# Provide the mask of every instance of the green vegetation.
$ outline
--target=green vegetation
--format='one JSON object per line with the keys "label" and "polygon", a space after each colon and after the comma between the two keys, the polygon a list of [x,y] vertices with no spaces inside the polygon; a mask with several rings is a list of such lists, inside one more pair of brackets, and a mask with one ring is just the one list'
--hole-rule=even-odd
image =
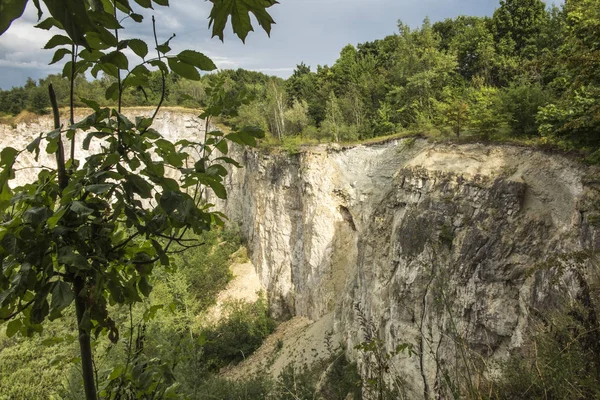
{"label": "green vegetation", "polygon": [[[274,144],[282,143],[289,152],[297,151],[298,144],[323,141],[354,142],[401,132],[426,134],[438,138],[450,136],[544,144],[595,151],[600,144],[600,84],[597,28],[600,23],[600,3],[595,0],[572,0],[559,7],[546,8],[541,0],[502,0],[492,18],[463,16],[434,23],[426,19],[420,27],[414,29],[399,21],[397,33],[379,40],[344,47],[333,66],[318,66],[314,72],[302,62],[287,80],[245,70],[228,70],[206,75],[193,84],[183,80],[175,73],[167,75],[165,104],[186,106],[207,105],[206,89],[214,79],[222,79],[225,95],[232,99],[242,95],[254,98],[252,102],[233,107],[225,122],[233,126],[252,124],[269,132]],[[39,112],[48,106],[37,93],[44,82],[29,81],[25,87],[0,92],[0,112],[15,114],[24,109]],[[160,94],[159,72],[150,73],[148,89],[144,92],[132,87],[124,92],[122,102],[126,105],[144,105],[156,100]],[[115,81],[106,74],[102,79],[87,83],[83,77],[77,77],[76,91],[91,96],[101,104],[106,103],[102,92]],[[60,76],[50,76],[46,80],[61,81]]]}
{"label": "green vegetation", "polygon": [[[144,379],[132,379],[136,367],[123,374],[117,372],[127,370],[127,358],[132,363],[148,360],[161,360],[154,366],[161,376],[171,378],[150,389],[152,393],[162,393],[169,388],[174,395],[196,397],[200,390],[220,367],[241,361],[242,353],[248,357],[274,328],[274,322],[268,316],[266,302],[261,298],[255,303],[236,302],[230,305],[231,310],[219,324],[211,326],[202,323],[198,317],[215,302],[217,293],[225,288],[232,276],[229,267],[240,246],[239,237],[235,231],[217,229],[200,235],[204,245],[182,254],[174,256],[170,271],[159,267],[152,277],[154,290],[144,302],[131,307],[116,306],[110,311],[123,328],[118,342],[112,343],[104,333],[92,341],[95,357],[95,372],[102,397],[111,398],[143,393],[140,383]],[[28,339],[18,334],[9,338],[4,332],[0,333],[0,399],[79,399],[83,396],[77,364],[79,357],[76,338],[72,335],[75,327],[73,306],[65,310],[65,316],[49,323],[41,334]],[[129,346],[135,348],[132,356]]]}
{"label": "green vegetation", "polygon": [[[358,347],[372,367],[361,387],[354,367],[339,353],[331,352],[328,364],[307,368],[288,366],[276,380],[262,374],[234,384],[213,376],[221,367],[238,362],[254,351],[274,328],[264,298],[254,304],[232,303],[227,318],[216,326],[202,326],[195,317],[212,303],[230,277],[225,261],[239,245],[233,236],[214,228],[224,221],[203,199],[206,189],[225,199],[225,164],[238,165],[228,157],[210,157],[217,150],[226,156],[230,142],[254,145],[264,132],[291,154],[303,143],[324,141],[351,142],[408,133],[489,140],[530,140],[592,151],[591,159],[600,160],[600,61],[599,50],[600,1],[570,0],[560,8],[546,9],[542,0],[503,0],[493,17],[460,17],[432,24],[427,18],[416,30],[399,21],[398,33],[372,42],[345,46],[333,66],[318,66],[315,72],[301,63],[287,81],[244,70],[199,75],[217,68],[208,57],[191,50],[170,54],[170,38],[155,42],[156,56],[149,56],[149,45],[138,39],[119,40],[120,18],[143,19],[126,0],[79,2],[68,0],[44,0],[51,16],[40,23],[41,29],[58,28],[65,35],[55,35],[45,47],[55,50],[55,63],[68,56],[62,73],[0,93],[0,118],[25,112],[52,113],[56,130],[39,135],[25,150],[5,147],[0,154],[0,262],[0,321],[5,329],[0,335],[1,396],[8,398],[204,398],[341,398],[362,388],[380,398],[400,396],[404,387],[401,373],[389,388],[384,376],[391,368],[390,358],[402,353],[419,356],[408,343],[389,353],[371,332]],[[491,398],[512,398],[525,394],[540,398],[592,398],[600,396],[598,320],[587,298],[582,307],[541,318],[537,338],[502,366],[502,378],[468,385],[468,397],[484,398],[482,386]],[[162,105],[203,106],[202,119],[226,121],[233,132],[209,131],[202,142],[168,142],[150,126]],[[235,33],[243,40],[251,28],[249,12],[268,33],[273,22],[266,10],[276,1],[213,0],[210,21],[215,36],[220,36],[230,15]],[[56,155],[56,167],[42,167],[35,181],[11,188],[18,157],[26,150],[36,156],[42,151]],[[1,5],[0,34],[21,14],[28,0],[14,0]],[[102,151],[83,160],[75,159],[75,136],[86,132],[85,150],[92,140],[102,140]],[[121,113],[125,105],[157,105],[153,117],[130,120]],[[75,106],[92,108],[91,115],[76,123],[73,116]],[[446,389],[457,397],[462,396],[459,378],[451,378]],[[70,109],[69,122],[60,121],[58,106]],[[125,47],[139,58],[136,65],[123,53]],[[472,363],[459,342],[466,370]],[[452,236],[443,229],[439,240],[451,242]],[[138,7],[149,8],[151,1],[135,0]],[[177,171],[178,180],[168,177],[167,170]],[[88,83],[85,72],[99,79]],[[192,161],[190,154],[202,154]]]}
{"label": "green vegetation", "polygon": [[[43,331],[45,323],[59,319],[74,304],[76,325],[72,334],[78,341],[83,391],[86,399],[111,398],[174,397],[178,386],[173,373],[176,364],[144,354],[146,326],[142,324],[134,330],[133,311],[152,291],[153,271],[159,267],[171,274],[171,256],[202,245],[200,234],[223,225],[223,216],[204,200],[208,189],[221,199],[228,197],[222,181],[228,172],[224,165],[240,166],[227,156],[229,142],[253,145],[264,133],[255,127],[236,129],[227,135],[219,131],[207,131],[198,141],[182,140],[172,143],[151,127],[163,103],[169,72],[190,80],[200,80],[200,72],[217,69],[211,59],[194,49],[172,54],[170,45],[173,35],[160,44],[154,14],[152,20],[155,53],[141,38],[122,39],[125,28],[122,21],[143,22],[140,10],[169,5],[167,0],[141,1],[114,0],[83,2],[68,0],[37,0],[33,2],[38,11],[39,29],[59,29],[44,48],[54,49],[53,64],[68,56],[61,75],[67,79],[68,122],[61,120],[54,83],[49,84],[47,97],[31,83],[27,106],[41,111],[46,97],[52,109],[54,131],[41,133],[24,149],[5,147],[0,154],[0,215],[3,222],[0,232],[0,323],[6,323],[6,336],[32,336]],[[268,34],[273,21],[267,11],[276,1],[223,0],[213,3],[209,20],[214,36],[221,36],[230,16],[234,33],[243,41],[252,27],[249,13],[253,14]],[[75,121],[75,89],[77,77],[88,72],[96,77],[101,72],[111,80],[103,95],[115,107],[103,107],[91,98],[79,99],[93,111],[80,121]],[[92,342],[102,336],[108,338],[107,350],[124,336],[127,340],[126,362],[113,367],[105,383],[99,381]],[[122,114],[123,97],[132,87],[142,91],[153,83],[159,86],[153,115],[130,120]],[[243,96],[227,98],[220,79],[215,79],[206,90],[207,105],[201,115],[207,127],[211,118],[230,115],[230,108],[247,102]],[[20,156],[26,151],[34,155],[36,162],[43,149],[56,157],[54,166],[41,166],[36,179],[11,185]],[[0,35],[22,14],[29,0],[13,0],[0,3]],[[76,159],[77,135],[86,134],[80,148],[89,150],[91,141],[100,142],[99,150],[83,159]],[[123,336],[124,323],[118,307],[129,307],[129,328]],[[157,310],[158,305],[143,314],[146,323]]]}

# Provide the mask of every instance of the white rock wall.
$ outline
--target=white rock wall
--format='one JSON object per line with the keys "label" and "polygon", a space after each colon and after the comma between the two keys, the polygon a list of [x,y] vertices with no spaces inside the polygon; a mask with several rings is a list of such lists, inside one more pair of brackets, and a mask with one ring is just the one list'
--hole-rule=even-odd
{"label": "white rock wall", "polygon": [[[596,186],[587,184],[598,172],[563,157],[529,149],[504,146],[430,144],[423,140],[402,140],[376,145],[345,148],[320,146],[292,155],[250,150],[239,153],[246,167],[233,173],[229,180],[229,200],[221,205],[234,222],[240,223],[252,256],[276,315],[303,315],[315,320],[334,310],[336,331],[342,335],[350,355],[361,360],[365,355],[352,349],[364,339],[364,330],[356,311],[358,305],[390,352],[400,343],[411,343],[419,356],[394,356],[396,367],[406,377],[405,388],[409,397],[422,397],[425,384],[432,392],[441,382],[440,361],[454,366],[462,341],[469,347],[469,357],[501,359],[525,340],[532,308],[543,309],[561,298],[574,301],[582,292],[581,279],[590,263],[574,269],[568,260],[565,269],[538,270],[543,262],[584,250],[597,250],[600,244],[594,220],[598,215]],[[365,375],[368,363],[361,363]]]}

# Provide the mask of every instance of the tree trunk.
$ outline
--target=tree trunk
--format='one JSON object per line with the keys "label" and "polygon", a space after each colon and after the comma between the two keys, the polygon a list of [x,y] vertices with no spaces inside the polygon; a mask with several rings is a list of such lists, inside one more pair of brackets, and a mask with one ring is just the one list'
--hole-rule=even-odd
{"label": "tree trunk", "polygon": [[86,400],[97,400],[97,395],[96,391],[93,367],[91,344],[90,336],[88,332],[81,328],[82,320],[86,309],[85,300],[79,295],[84,288],[84,282],[82,278],[76,277],[74,281],[75,302],[78,330],[78,337],[80,349],[83,380],[86,398]]}

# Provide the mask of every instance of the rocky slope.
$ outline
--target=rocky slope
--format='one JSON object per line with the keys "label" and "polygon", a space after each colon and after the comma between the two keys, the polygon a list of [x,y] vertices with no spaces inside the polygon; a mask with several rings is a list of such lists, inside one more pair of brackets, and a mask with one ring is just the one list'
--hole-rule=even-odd
{"label": "rocky slope", "polygon": [[507,146],[432,144],[424,140],[405,139],[381,144],[346,148],[318,146],[290,156],[249,149],[240,154],[246,167],[231,174],[228,190],[229,200],[221,205],[232,220],[241,224],[253,260],[277,316],[305,316],[315,321],[333,314],[331,328],[342,341],[351,357],[359,360],[364,376],[372,372],[374,354],[353,349],[372,335],[382,340],[384,352],[391,352],[403,342],[413,345],[414,355],[400,354],[393,357],[393,371],[402,371],[402,389],[411,398],[441,390],[443,378],[450,370],[459,375],[472,360],[502,359],[528,337],[532,312],[539,313],[598,294],[590,275],[597,270],[592,253],[599,249],[597,171],[580,165],[563,157],[530,149]]}

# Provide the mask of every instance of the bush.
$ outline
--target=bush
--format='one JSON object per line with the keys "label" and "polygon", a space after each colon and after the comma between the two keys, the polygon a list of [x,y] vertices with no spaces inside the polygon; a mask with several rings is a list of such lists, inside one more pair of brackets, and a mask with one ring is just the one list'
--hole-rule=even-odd
{"label": "bush", "polygon": [[501,94],[503,108],[508,116],[508,121],[513,135],[522,136],[539,136],[538,129],[538,124],[535,117],[540,109],[548,104],[549,96],[539,84],[530,85],[528,84],[512,85]]}
{"label": "bush", "polygon": [[202,357],[207,366],[208,370],[216,372],[221,368],[231,363],[238,363],[255,351],[261,345],[263,341],[275,328],[275,321],[269,316],[267,303],[262,294],[254,304],[241,301],[235,301],[228,304],[227,318],[215,327],[204,330],[202,334],[204,340]]}
{"label": "bush", "polygon": [[501,366],[501,378],[489,383],[489,399],[515,399],[520,398],[543,399],[600,399],[600,332],[594,311],[587,311],[577,307],[539,319],[533,328],[530,341]]}

